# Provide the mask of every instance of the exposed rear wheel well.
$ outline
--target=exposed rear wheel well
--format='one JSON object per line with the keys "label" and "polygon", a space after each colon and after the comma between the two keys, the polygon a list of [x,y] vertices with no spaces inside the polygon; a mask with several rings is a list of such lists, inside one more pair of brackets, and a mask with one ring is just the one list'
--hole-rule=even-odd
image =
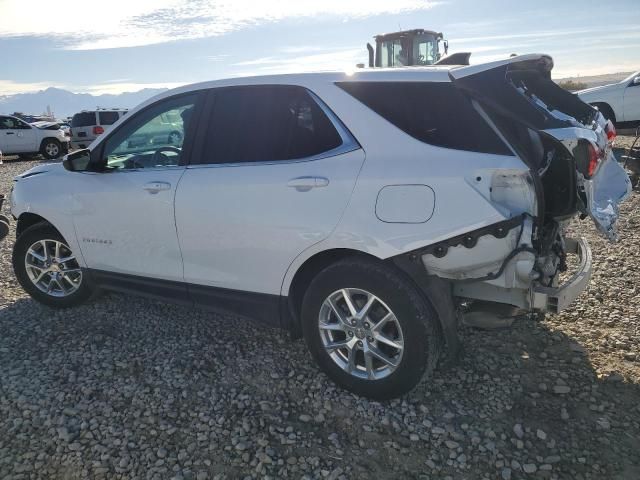
{"label": "exposed rear wheel well", "polygon": [[597,107],[600,112],[615,125],[616,121],[616,118],[615,113],[612,108],[608,103],[602,102],[595,102],[591,104],[592,106]]}
{"label": "exposed rear wheel well", "polygon": [[330,265],[346,258],[359,256],[365,258],[379,260],[373,256],[360,251],[348,249],[332,249],[321,252],[307,259],[298,269],[293,278],[289,289],[288,300],[290,312],[293,320],[291,327],[292,335],[297,338],[301,337],[300,322],[300,315],[303,299],[308,287],[317,274]]}
{"label": "exposed rear wheel well", "polygon": [[56,228],[44,218],[36,214],[26,212],[20,215],[17,222],[16,231],[16,239],[28,228],[36,224],[41,223],[46,224],[54,228]]}

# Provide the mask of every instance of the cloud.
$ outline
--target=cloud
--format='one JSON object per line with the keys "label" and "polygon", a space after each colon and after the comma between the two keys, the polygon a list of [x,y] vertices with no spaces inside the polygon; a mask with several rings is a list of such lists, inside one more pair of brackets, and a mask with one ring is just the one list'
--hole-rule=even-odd
{"label": "cloud", "polygon": [[60,8],[59,4],[50,0],[31,0],[27,12],[25,8],[25,2],[0,2],[0,37],[32,36],[55,37],[62,48],[86,50],[128,47],[154,44],[178,40],[216,36],[260,24],[279,22],[288,19],[327,17],[343,19],[363,18],[375,15],[420,11],[436,6],[438,2],[427,0],[354,0],[281,0],[277,2],[252,0],[110,0],[107,7],[97,12],[80,8]]}
{"label": "cloud", "polygon": [[29,92],[33,92],[45,89],[53,86],[52,83],[46,82],[23,83],[10,80],[6,80],[0,79],[0,90],[1,94],[0,97],[4,95],[11,95],[21,93]]}

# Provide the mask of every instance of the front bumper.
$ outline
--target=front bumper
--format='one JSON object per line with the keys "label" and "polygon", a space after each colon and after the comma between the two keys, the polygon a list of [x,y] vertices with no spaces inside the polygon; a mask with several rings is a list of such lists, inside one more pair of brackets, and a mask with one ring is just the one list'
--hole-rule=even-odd
{"label": "front bumper", "polygon": [[586,240],[582,237],[578,239],[567,238],[565,241],[566,252],[570,254],[577,254],[580,260],[580,265],[577,271],[564,283],[557,287],[544,287],[540,286],[534,287],[531,291],[531,309],[553,313],[557,313],[565,309],[574,302],[581,292],[587,288],[592,272],[592,257],[591,250]]}
{"label": "front bumper", "polygon": [[[5,216],[0,213],[0,242],[2,240],[8,235],[9,231],[9,218]],[[0,212],[2,211],[2,206],[5,198],[4,195],[0,194]]]}

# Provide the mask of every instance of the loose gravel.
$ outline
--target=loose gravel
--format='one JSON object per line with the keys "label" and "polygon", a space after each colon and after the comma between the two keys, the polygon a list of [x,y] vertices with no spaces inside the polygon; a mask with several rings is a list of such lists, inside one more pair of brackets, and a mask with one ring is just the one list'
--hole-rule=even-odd
{"label": "loose gravel", "polygon": [[[57,312],[36,304],[17,286],[10,263],[13,232],[0,246],[0,478],[5,479],[214,479],[251,478],[342,479],[361,478],[390,479],[640,479],[640,261],[640,196],[636,193],[622,208],[621,243],[612,246],[597,236],[587,220],[575,225],[575,231],[587,235],[594,252],[595,271],[590,286],[573,308],[540,322],[519,320],[508,330],[486,332],[460,327],[465,347],[459,365],[436,376],[402,399],[384,403],[368,401],[336,388],[313,364],[302,341],[291,342],[284,333],[236,318],[115,294],[106,295],[83,307]],[[13,176],[40,162],[5,161],[0,167],[0,192],[8,193]]]}

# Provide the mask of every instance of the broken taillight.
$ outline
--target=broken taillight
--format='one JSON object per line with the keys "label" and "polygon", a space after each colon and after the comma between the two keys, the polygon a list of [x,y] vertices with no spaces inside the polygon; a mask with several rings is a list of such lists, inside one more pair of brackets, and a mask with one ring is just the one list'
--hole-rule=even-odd
{"label": "broken taillight", "polygon": [[589,157],[588,167],[587,171],[588,177],[592,177],[596,170],[599,164],[602,157],[602,153],[598,147],[589,142],[588,147],[588,159]]}
{"label": "broken taillight", "polygon": [[612,120],[608,120],[606,125],[605,128],[605,133],[606,131],[608,141],[611,142],[616,138],[617,134],[615,127],[611,121]]}

